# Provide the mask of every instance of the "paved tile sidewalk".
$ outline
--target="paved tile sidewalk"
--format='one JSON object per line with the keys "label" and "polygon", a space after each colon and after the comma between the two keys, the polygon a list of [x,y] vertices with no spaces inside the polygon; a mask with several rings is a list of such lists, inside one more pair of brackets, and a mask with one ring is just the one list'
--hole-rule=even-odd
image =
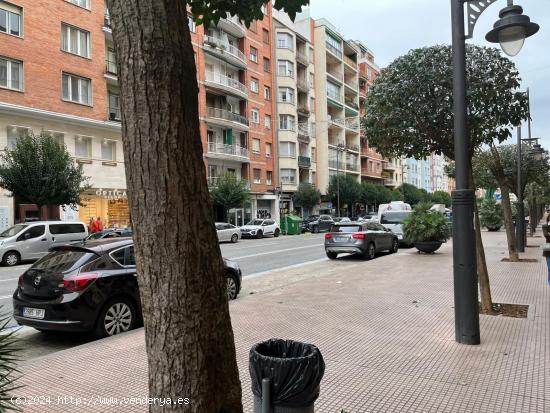
{"label": "paved tile sidewalk", "polygon": [[[321,350],[327,365],[321,396],[315,406],[318,413],[339,413],[342,408],[350,413],[377,412],[550,412],[550,287],[546,283],[546,266],[542,259],[535,263],[500,263],[506,248],[505,233],[484,233],[494,302],[530,304],[529,318],[523,320],[481,315],[482,345],[465,347],[454,342],[451,249],[449,243],[434,256],[417,255],[414,250],[401,250],[398,255],[384,256],[369,262],[353,259],[324,262],[246,280],[246,293],[231,306],[246,412],[252,411],[248,361],[248,351],[253,343],[272,337],[290,338],[315,343]],[[51,396],[53,405],[25,406],[27,412],[83,412],[148,411],[144,406],[70,406],[56,403],[58,396],[142,397],[147,395],[147,372],[142,329],[127,334],[52,354],[23,363],[20,396]],[[540,248],[527,248],[526,257],[540,258]],[[542,238],[529,238],[529,244],[542,244]]]}

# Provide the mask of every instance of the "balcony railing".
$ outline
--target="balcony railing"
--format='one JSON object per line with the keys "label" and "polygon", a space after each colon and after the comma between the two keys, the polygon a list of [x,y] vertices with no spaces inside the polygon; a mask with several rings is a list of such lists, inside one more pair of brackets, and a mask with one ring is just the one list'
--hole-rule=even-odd
{"label": "balcony railing", "polygon": [[224,109],[217,108],[211,107],[207,107],[207,117],[222,119],[239,123],[246,126],[249,126],[249,120],[245,117],[239,114],[234,113]]}
{"label": "balcony railing", "polygon": [[345,118],[345,124],[346,128],[351,129],[355,131],[359,131],[360,128],[360,124],[359,120],[355,117]]}
{"label": "balcony railing", "polygon": [[309,62],[309,60],[306,54],[302,52],[298,52],[297,50],[296,54],[296,58],[297,62],[303,64],[304,66],[308,66]]}
{"label": "balcony railing", "polygon": [[359,167],[357,163],[348,163],[346,166],[346,170],[351,171],[357,172],[359,171]]}
{"label": "balcony railing", "polygon": [[392,171],[398,168],[397,167],[393,162],[384,162],[383,166],[384,170],[387,170]]}
{"label": "balcony railing", "polygon": [[310,168],[311,166],[311,158],[306,156],[298,156],[298,166],[302,168]]}
{"label": "balcony railing", "polygon": [[334,159],[329,159],[328,163],[330,168],[342,170],[346,169],[344,167],[345,165],[342,159],[337,163],[338,162]]}
{"label": "balcony railing", "polygon": [[306,91],[306,93],[309,89],[308,84],[306,79],[298,78],[297,81],[297,86],[299,90]]}
{"label": "balcony railing", "polygon": [[387,186],[393,186],[393,187],[397,186],[397,181],[393,179],[385,179],[384,181],[384,185]]}
{"label": "balcony railing", "polygon": [[[219,181],[221,177],[217,176],[208,176],[207,179],[208,187],[210,188],[214,188],[218,186]],[[246,185],[246,188],[250,189],[250,182],[247,180],[241,178],[241,181],[244,181]]]}
{"label": "balcony railing", "polygon": [[116,61],[106,59],[106,71],[108,74],[117,75],[117,68]]}
{"label": "balcony railing", "polygon": [[249,158],[249,152],[247,148],[239,147],[241,146],[235,145],[223,144],[215,142],[208,142],[208,153],[219,154],[240,157]]}
{"label": "balcony railing", "polygon": [[327,90],[327,97],[328,97],[333,100],[337,102],[342,103],[342,97],[338,94],[330,90]]}
{"label": "balcony railing", "polygon": [[336,56],[340,59],[342,59],[343,54],[342,51],[337,48],[333,45],[327,42],[326,43],[326,47],[332,54]]}
{"label": "balcony railing", "polygon": [[345,105],[352,108],[356,110],[359,110],[359,107],[356,102],[349,100],[346,99],[345,101]]}
{"label": "balcony railing", "polygon": [[344,62],[348,64],[350,66],[356,69],[357,69],[357,63],[354,61],[349,57],[345,55],[343,57]]}
{"label": "balcony railing", "polygon": [[219,38],[211,36],[204,35],[203,42],[208,45],[219,49],[235,57],[240,60],[244,63],[246,63],[246,57],[244,53],[235,46],[228,43]]}
{"label": "balcony railing", "polygon": [[299,103],[297,110],[299,113],[308,115],[310,114],[310,110],[307,105],[300,105]]}
{"label": "balcony railing", "polygon": [[345,84],[350,88],[355,91],[355,90],[359,89],[359,83],[353,80],[345,80]]}
{"label": "balcony railing", "polygon": [[208,70],[205,74],[206,81],[218,84],[223,86],[228,87],[245,94],[247,93],[247,89],[245,85],[234,79],[230,77],[223,75],[220,73],[208,72]]}
{"label": "balcony railing", "polygon": [[358,145],[346,144],[345,146],[347,150],[354,151],[354,152],[358,152],[360,151],[360,147]]}

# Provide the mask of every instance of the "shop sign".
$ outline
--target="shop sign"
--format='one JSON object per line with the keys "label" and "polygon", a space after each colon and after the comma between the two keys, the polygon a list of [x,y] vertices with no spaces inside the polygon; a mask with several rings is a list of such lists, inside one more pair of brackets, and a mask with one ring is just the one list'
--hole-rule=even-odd
{"label": "shop sign", "polygon": [[116,189],[99,189],[95,192],[96,196],[105,198],[109,200],[114,200],[125,199],[127,198],[127,194],[126,190]]}

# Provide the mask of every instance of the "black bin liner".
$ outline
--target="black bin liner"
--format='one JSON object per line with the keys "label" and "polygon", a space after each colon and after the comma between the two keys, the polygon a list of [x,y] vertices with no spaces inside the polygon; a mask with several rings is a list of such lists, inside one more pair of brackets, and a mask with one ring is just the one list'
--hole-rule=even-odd
{"label": "black bin liner", "polygon": [[315,345],[289,340],[272,339],[255,345],[250,349],[249,368],[251,378],[253,395],[262,398],[262,379],[267,378],[271,379],[271,402],[273,406],[278,407],[301,408],[313,405],[319,395],[321,382],[325,369],[325,363],[319,350]]}

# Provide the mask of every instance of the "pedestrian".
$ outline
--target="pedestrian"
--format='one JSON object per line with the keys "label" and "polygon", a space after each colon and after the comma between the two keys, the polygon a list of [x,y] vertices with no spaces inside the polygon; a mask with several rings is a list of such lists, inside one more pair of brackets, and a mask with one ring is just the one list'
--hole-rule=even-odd
{"label": "pedestrian", "polygon": [[550,213],[548,213],[546,218],[546,222],[547,223],[542,226],[543,234],[546,239],[546,244],[542,245],[541,247],[543,251],[543,257],[545,257],[547,262],[548,276],[548,285],[550,285],[550,234],[549,229]]}
{"label": "pedestrian", "polygon": [[93,233],[94,231],[94,225],[95,225],[94,221],[95,221],[93,217],[90,217],[89,220],[88,229],[88,233]]}
{"label": "pedestrian", "polygon": [[100,217],[97,217],[96,224],[97,232],[99,232],[103,231],[103,224]]}

